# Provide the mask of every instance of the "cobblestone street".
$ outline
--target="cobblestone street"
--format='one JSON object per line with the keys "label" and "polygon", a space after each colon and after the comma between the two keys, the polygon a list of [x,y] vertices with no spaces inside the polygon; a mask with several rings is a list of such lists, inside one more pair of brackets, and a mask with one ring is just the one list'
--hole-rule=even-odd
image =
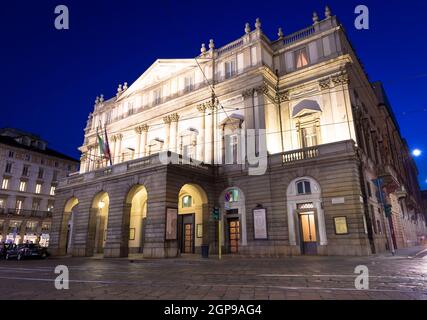
{"label": "cobblestone street", "polygon": [[[422,248],[402,252],[394,257],[389,255],[370,257],[299,257],[258,259],[224,257],[221,262],[214,257],[205,260],[194,256],[162,260],[82,258],[53,258],[43,261],[0,261],[0,295],[5,299],[184,299],[197,300],[202,299],[216,300],[291,299],[427,299],[427,251],[415,256]],[[57,265],[68,265],[70,276],[69,290],[56,290],[54,284],[55,275],[54,270]],[[370,289],[365,291],[356,290],[354,283],[357,276],[353,271],[357,265],[366,265],[369,269],[369,279]]]}

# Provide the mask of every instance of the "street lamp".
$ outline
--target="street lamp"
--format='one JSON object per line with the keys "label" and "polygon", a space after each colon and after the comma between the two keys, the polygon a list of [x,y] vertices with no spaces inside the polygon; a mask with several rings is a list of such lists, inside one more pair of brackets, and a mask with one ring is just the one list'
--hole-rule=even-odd
{"label": "street lamp", "polygon": [[422,152],[420,149],[414,149],[412,153],[412,154],[414,157],[418,157],[421,156]]}
{"label": "street lamp", "polygon": [[98,203],[98,207],[99,209],[103,209],[105,206],[105,202],[103,201],[99,201]]}

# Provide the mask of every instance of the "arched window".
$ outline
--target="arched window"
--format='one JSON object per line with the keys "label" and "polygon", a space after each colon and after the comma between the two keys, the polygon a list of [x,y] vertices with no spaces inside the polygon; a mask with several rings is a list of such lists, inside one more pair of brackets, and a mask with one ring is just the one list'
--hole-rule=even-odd
{"label": "arched window", "polygon": [[231,203],[240,201],[239,200],[239,194],[237,189],[229,189],[225,194],[225,202]]}
{"label": "arched window", "polygon": [[188,208],[192,207],[192,196],[188,195],[187,195],[182,198],[182,208]]}
{"label": "arched window", "polygon": [[311,186],[310,181],[306,180],[302,180],[297,182],[296,181],[297,190],[297,194],[300,195],[311,194]]}

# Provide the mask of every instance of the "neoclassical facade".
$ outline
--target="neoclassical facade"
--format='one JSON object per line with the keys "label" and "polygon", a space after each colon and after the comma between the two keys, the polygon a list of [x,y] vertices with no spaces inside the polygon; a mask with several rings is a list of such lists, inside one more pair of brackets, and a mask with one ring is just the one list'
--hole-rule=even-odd
{"label": "neoclassical facade", "polygon": [[[158,60],[132,84],[119,85],[116,96],[106,100],[100,96],[88,118],[82,151],[80,172],[63,180],[57,190],[57,200],[61,205],[55,207],[51,248],[55,253],[82,256],[101,254],[107,257],[120,257],[139,252],[146,257],[169,257],[198,253],[203,245],[209,245],[212,253],[218,250],[218,222],[213,217],[214,207],[220,208],[221,247],[228,254],[279,256],[308,254],[331,255],[367,255],[417,243],[417,236],[427,232],[415,164],[401,135],[382,86],[370,83],[340,24],[327,7],[324,20],[314,14],[312,26],[285,36],[280,28],[274,41],[263,33],[261,23],[257,18],[253,31],[247,23],[242,37],[220,48],[211,39],[208,45],[202,44],[200,56],[190,59]],[[106,126],[112,157],[112,165],[101,155],[96,134],[100,125]],[[404,217],[419,221],[417,235],[403,223]],[[392,205],[392,215],[386,218],[384,204]],[[384,199],[376,197],[377,189],[384,190]],[[379,178],[382,184],[377,188],[373,181]]]}

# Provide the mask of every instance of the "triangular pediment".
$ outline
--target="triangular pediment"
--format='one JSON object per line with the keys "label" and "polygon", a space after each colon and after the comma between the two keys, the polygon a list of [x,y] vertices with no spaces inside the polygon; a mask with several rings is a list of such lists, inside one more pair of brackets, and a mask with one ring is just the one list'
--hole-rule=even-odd
{"label": "triangular pediment", "polygon": [[[153,86],[169,78],[175,74],[198,67],[197,63],[195,59],[158,59],[117,99],[122,100],[136,92]],[[199,64],[203,63],[206,59],[197,59]]]}

